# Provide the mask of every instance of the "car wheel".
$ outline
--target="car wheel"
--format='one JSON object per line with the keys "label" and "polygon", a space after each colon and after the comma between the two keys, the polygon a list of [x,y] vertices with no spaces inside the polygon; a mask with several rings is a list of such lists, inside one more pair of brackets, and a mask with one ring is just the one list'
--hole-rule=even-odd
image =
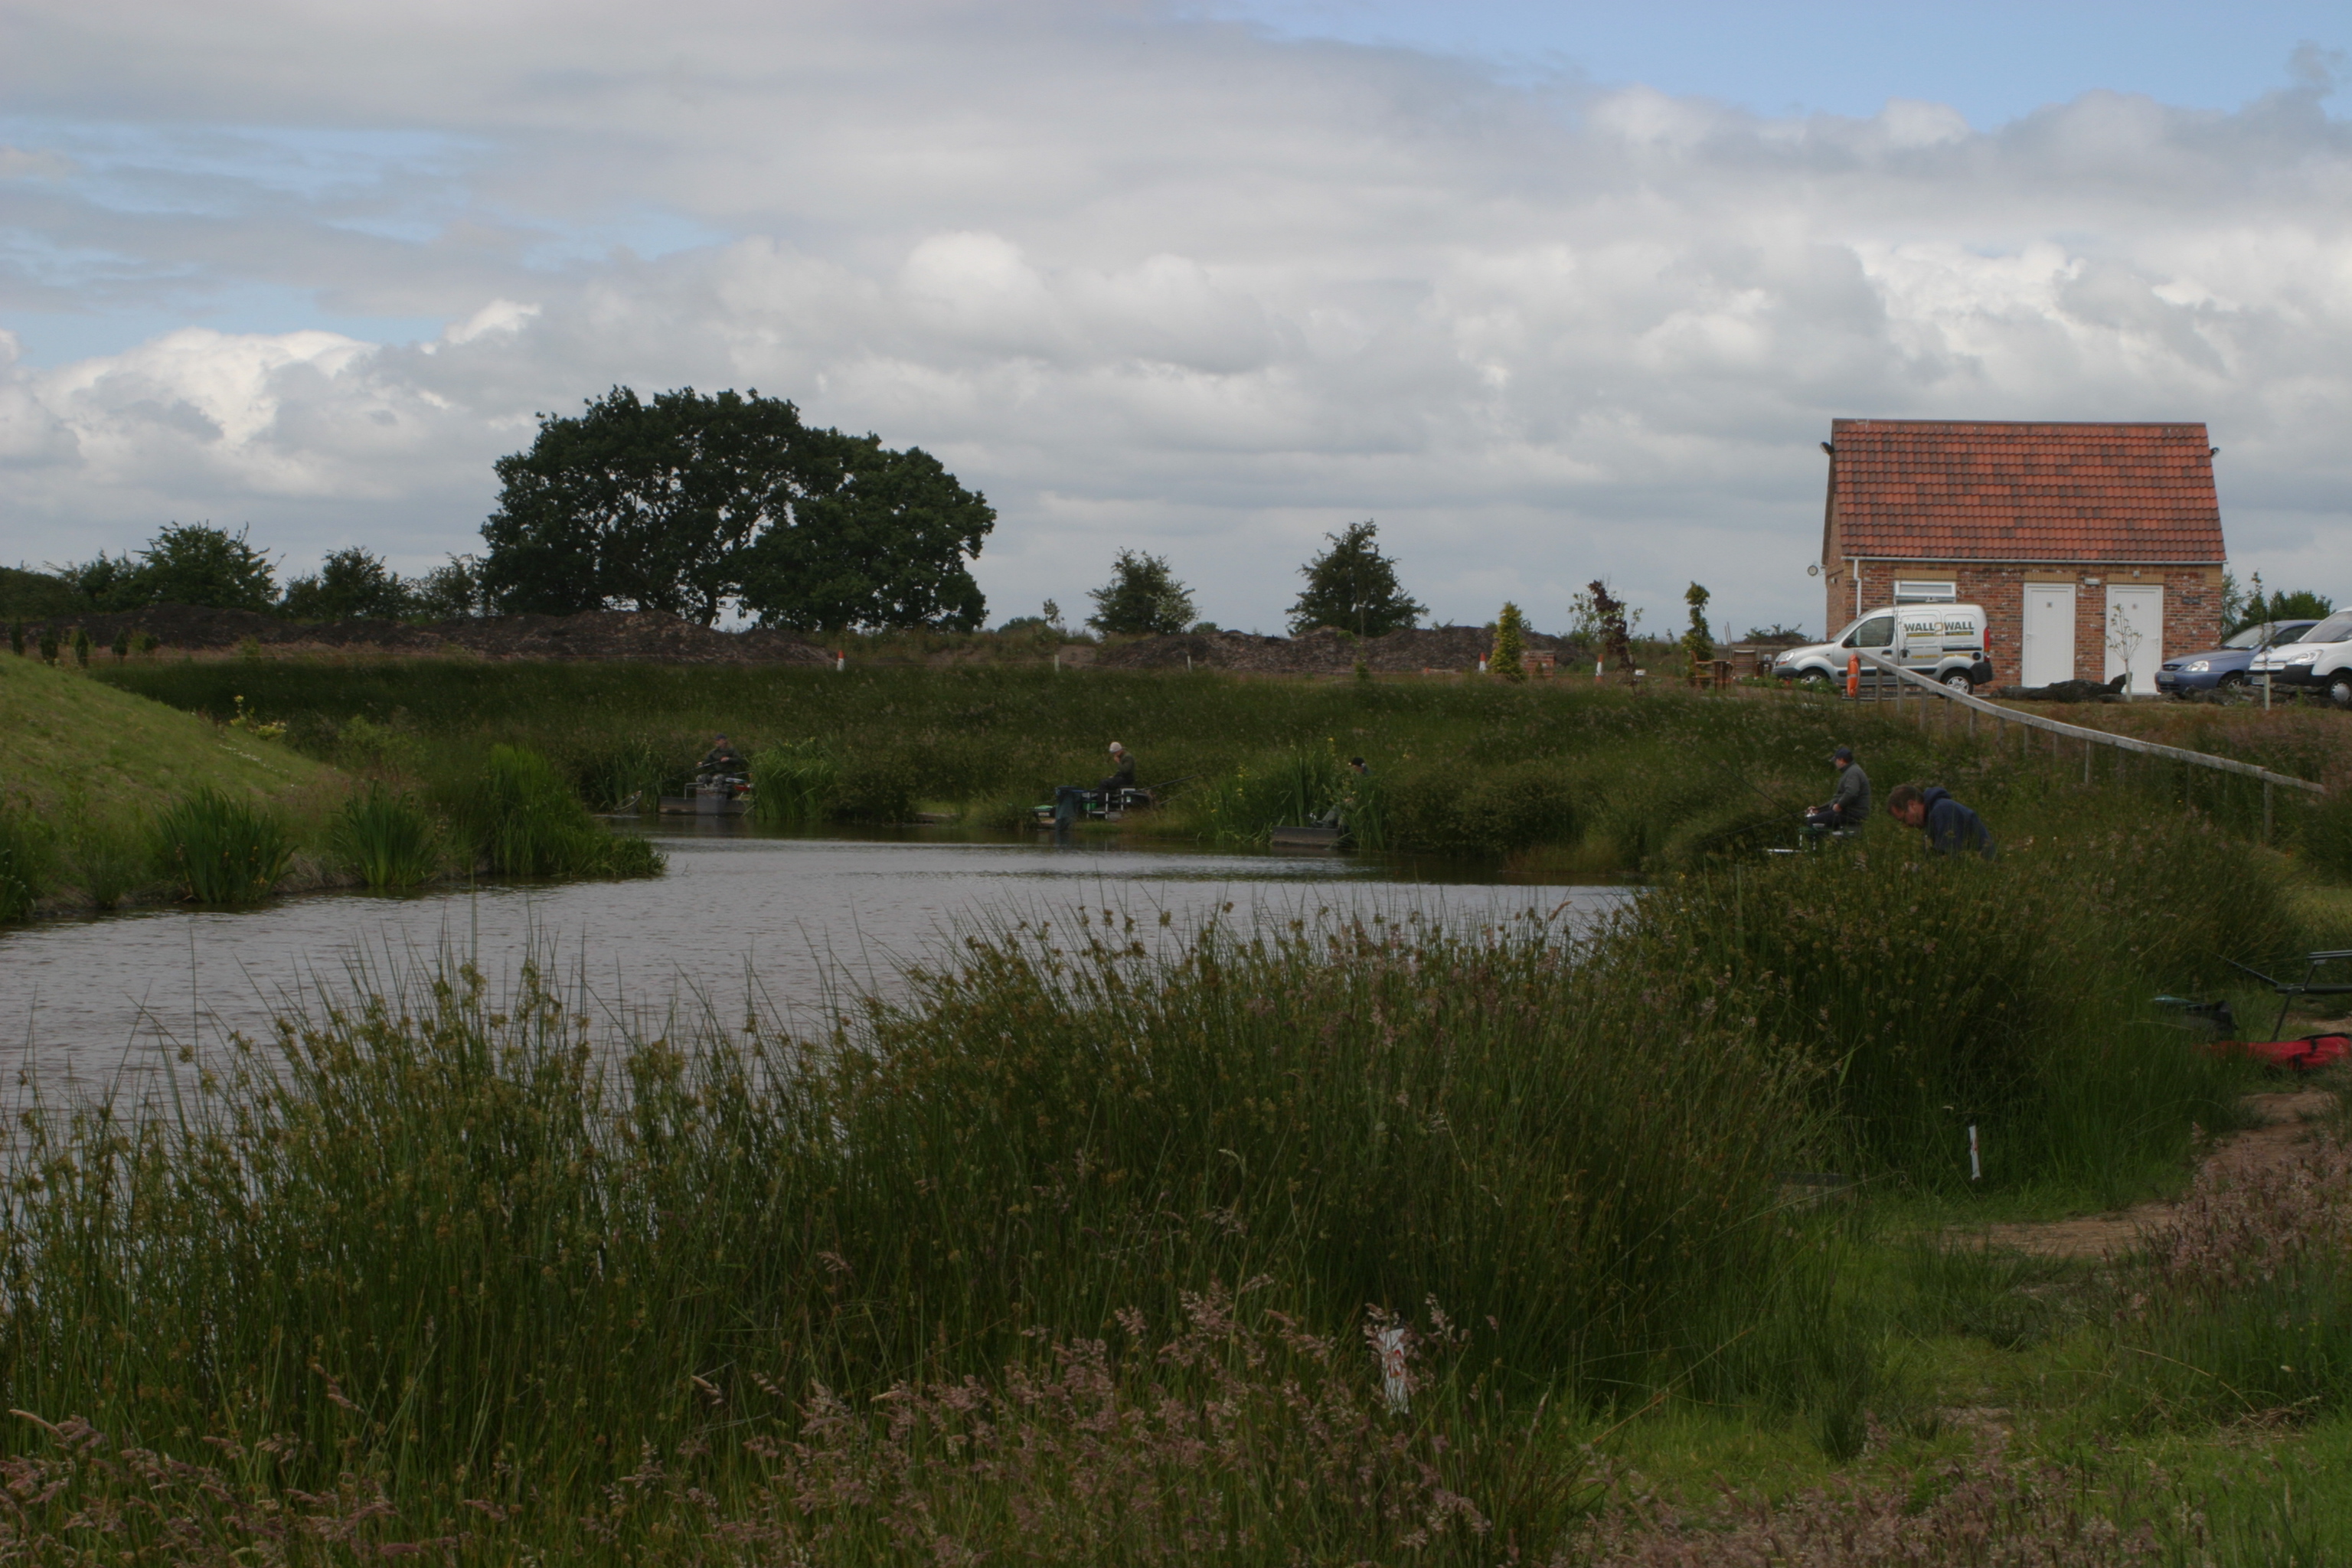
{"label": "car wheel", "polygon": [[1942,678],[1941,683],[1947,688],[1965,695],[1973,693],[1974,684],[1968,673],[1961,671],[1955,671]]}
{"label": "car wheel", "polygon": [[2327,689],[2330,699],[2339,708],[2352,710],[2352,671],[2343,671],[2332,676]]}
{"label": "car wheel", "polygon": [[[2257,693],[2244,672],[2231,672],[2219,677],[2211,691],[2211,700],[2226,703],[2249,701]],[[2189,695],[2184,688],[2182,695]]]}

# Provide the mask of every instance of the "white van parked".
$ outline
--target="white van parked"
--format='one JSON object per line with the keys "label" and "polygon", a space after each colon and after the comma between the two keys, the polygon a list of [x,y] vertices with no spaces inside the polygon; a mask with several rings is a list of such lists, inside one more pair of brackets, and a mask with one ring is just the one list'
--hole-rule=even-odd
{"label": "white van parked", "polygon": [[[1870,610],[1826,642],[1787,650],[1774,660],[1773,674],[1789,679],[1822,679],[1843,683],[1850,658],[1857,653],[1874,654],[1963,692],[1991,682],[1994,673],[1986,644],[1986,618],[1982,606],[1971,604],[1916,604]],[[1864,663],[1861,674],[1870,679],[1871,667]]]}
{"label": "white van parked", "polygon": [[2352,609],[2336,611],[2308,629],[2293,644],[2275,647],[2258,654],[2247,668],[2248,683],[2258,689],[2267,672],[2274,688],[2324,692],[2338,708],[2352,709]]}

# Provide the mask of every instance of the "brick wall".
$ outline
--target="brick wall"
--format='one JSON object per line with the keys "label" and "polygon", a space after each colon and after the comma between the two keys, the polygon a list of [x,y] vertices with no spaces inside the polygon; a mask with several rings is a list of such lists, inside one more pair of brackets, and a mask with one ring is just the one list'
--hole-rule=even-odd
{"label": "brick wall", "polygon": [[[2105,586],[2162,586],[2164,595],[2161,658],[2210,649],[2221,640],[2221,567],[2198,565],[2119,566],[2105,563],[2019,563],[1963,561],[1938,563],[1864,561],[1851,566],[1861,580],[1859,605],[1865,610],[1894,603],[1894,580],[1952,580],[1959,602],[1981,604],[1987,613],[1998,682],[2005,684],[2018,680],[2025,584],[2072,583],[2076,584],[2075,678],[2091,680],[2105,679]],[[1846,626],[1856,615],[1856,586],[1846,562],[1839,561],[1825,567],[1827,636]]]}

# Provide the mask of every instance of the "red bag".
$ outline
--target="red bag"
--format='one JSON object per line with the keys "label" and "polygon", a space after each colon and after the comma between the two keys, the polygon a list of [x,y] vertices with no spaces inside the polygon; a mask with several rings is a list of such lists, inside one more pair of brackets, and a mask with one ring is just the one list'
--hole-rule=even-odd
{"label": "red bag", "polygon": [[2218,1054],[2242,1054],[2271,1067],[2305,1073],[2335,1063],[2352,1053],[2352,1038],[2343,1035],[2314,1035],[2292,1040],[2266,1042],[2220,1041],[2210,1047]]}

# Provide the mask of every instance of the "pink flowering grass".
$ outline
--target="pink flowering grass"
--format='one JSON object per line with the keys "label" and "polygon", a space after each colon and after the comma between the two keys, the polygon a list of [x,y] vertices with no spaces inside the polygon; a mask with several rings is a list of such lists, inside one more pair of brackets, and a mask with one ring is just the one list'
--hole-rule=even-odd
{"label": "pink flowering grass", "polygon": [[1857,1482],[1812,1489],[1777,1504],[1727,1495],[1721,1509],[1700,1516],[1651,1506],[1622,1506],[1608,1511],[1568,1558],[1580,1568],[2126,1568],[2161,1561],[2157,1533],[2147,1526],[2120,1527],[2107,1514],[2114,1500],[2100,1493],[2084,1474],[2048,1466],[2010,1469],[1985,1454],[1930,1478],[1930,1494],[1923,1505],[1910,1477],[1885,1483]]}
{"label": "pink flowering grass", "polygon": [[2308,1417],[2343,1409],[2352,1392],[2352,1146],[2329,1136],[2294,1146],[2291,1159],[2263,1165],[2213,1160],[2200,1172],[2190,1191],[2149,1243],[2147,1274],[2119,1312],[2126,1380],[2135,1395],[2158,1410],[2184,1409],[2225,1417]]}

